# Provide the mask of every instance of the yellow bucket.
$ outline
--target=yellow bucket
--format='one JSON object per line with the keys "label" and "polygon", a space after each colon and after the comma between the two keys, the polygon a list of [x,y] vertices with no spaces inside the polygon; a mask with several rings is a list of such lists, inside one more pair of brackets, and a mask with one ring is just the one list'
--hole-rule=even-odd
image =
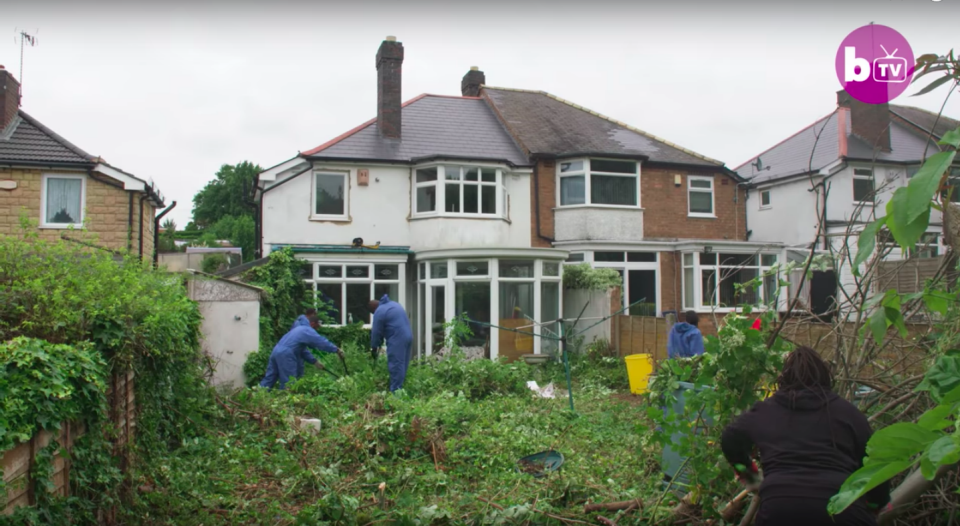
{"label": "yellow bucket", "polygon": [[653,357],[649,354],[633,354],[625,357],[631,394],[644,394],[647,390],[649,377],[653,372]]}

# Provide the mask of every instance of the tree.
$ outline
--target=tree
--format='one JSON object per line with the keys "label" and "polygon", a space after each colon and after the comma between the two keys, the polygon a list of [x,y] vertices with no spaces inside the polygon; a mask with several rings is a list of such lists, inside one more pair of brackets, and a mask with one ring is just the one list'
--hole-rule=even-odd
{"label": "tree", "polygon": [[177,225],[173,219],[168,219],[163,222],[161,226],[165,232],[175,232],[177,229]]}
{"label": "tree", "polygon": [[253,210],[247,203],[253,182],[261,170],[260,166],[244,161],[236,165],[223,164],[217,173],[215,179],[211,181],[199,192],[193,197],[193,220],[198,227],[202,229],[213,225],[226,216],[253,216]]}

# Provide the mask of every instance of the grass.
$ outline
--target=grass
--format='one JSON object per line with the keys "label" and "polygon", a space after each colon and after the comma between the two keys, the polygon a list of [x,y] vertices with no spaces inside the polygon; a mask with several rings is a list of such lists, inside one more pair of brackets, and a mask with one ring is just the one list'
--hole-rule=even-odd
{"label": "grass", "polygon": [[[350,375],[339,379],[314,370],[285,392],[246,389],[231,396],[221,396],[222,417],[207,423],[207,433],[183,442],[163,458],[144,459],[137,481],[137,499],[125,512],[124,523],[148,525],[320,525],[389,524],[402,525],[453,524],[574,524],[577,520],[595,524],[596,514],[583,516],[583,503],[626,500],[655,494],[660,478],[651,430],[640,398],[626,394],[626,376],[622,359],[577,357],[572,364],[577,415],[570,414],[568,398],[538,399],[525,386],[526,381],[551,382],[565,391],[562,366],[465,362],[455,357],[440,363],[412,364],[402,394],[388,395],[385,359],[373,366],[367,353],[347,348]],[[517,470],[519,457],[554,448],[566,457],[561,470],[539,480]],[[292,420],[298,416],[322,419],[319,433],[298,430]],[[322,359],[332,371],[342,374],[344,369],[332,355]],[[637,511],[618,523],[637,523]]]}

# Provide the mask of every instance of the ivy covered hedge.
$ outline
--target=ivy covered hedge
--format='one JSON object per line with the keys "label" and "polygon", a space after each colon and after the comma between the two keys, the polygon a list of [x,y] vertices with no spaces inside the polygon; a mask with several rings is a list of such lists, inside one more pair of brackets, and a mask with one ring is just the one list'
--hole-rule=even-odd
{"label": "ivy covered hedge", "polygon": [[620,275],[616,270],[608,268],[592,268],[589,263],[582,263],[578,265],[565,265],[563,272],[563,282],[564,288],[571,289],[579,289],[605,291],[622,286],[622,279]]}
{"label": "ivy covered hedge", "polygon": [[[196,303],[188,299],[182,278],[152,269],[149,263],[131,257],[117,262],[111,253],[64,242],[46,242],[29,233],[20,237],[0,236],[0,341],[12,341],[4,347],[5,356],[16,360],[12,370],[8,361],[4,381],[0,381],[0,398],[4,399],[4,425],[0,426],[0,446],[22,441],[31,432],[29,418],[36,418],[34,431],[79,417],[91,423],[75,454],[70,483],[77,489],[70,498],[56,503],[57,512],[52,502],[38,501],[34,522],[46,524],[85,523],[69,518],[113,503],[120,484],[106,444],[95,437],[111,437],[112,429],[92,415],[103,414],[106,384],[102,376],[132,369],[135,375],[137,413],[136,456],[143,460],[181,445],[184,439],[200,432],[199,424],[215,407],[211,391],[205,380],[206,363],[199,351],[199,328],[201,317]],[[35,399],[37,392],[55,397]]]}

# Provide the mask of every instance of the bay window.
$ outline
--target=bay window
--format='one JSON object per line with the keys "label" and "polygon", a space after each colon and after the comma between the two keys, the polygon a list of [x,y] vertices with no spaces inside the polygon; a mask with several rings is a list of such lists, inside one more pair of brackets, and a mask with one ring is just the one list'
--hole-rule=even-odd
{"label": "bay window", "polygon": [[404,267],[402,263],[358,261],[345,263],[337,262],[305,262],[303,274],[305,281],[315,290],[316,306],[319,314],[329,316],[331,325],[343,325],[356,323],[371,324],[371,315],[367,306],[370,300],[378,299],[387,294],[392,301],[403,302],[402,289]]}
{"label": "bay window", "polygon": [[696,310],[731,309],[741,305],[768,305],[776,301],[779,293],[779,281],[775,272],[769,272],[777,263],[778,256],[774,254],[700,252],[702,253],[684,253],[682,257],[683,308]]}
{"label": "bay window", "polygon": [[635,207],[639,206],[639,165],[636,161],[596,159],[581,159],[560,162],[558,168],[559,188],[559,206],[599,205]]}
{"label": "bay window", "polygon": [[445,164],[416,168],[414,176],[414,215],[429,216],[506,217],[506,193],[503,181],[505,175],[501,169],[487,166],[467,166]]}

